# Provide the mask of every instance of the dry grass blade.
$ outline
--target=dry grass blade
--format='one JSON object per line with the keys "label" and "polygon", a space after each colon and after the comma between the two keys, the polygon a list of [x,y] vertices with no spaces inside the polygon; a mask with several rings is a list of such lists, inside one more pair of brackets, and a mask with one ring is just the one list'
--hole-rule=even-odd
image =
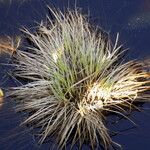
{"label": "dry grass blade", "polygon": [[4,94],[3,92],[0,88],[0,108],[3,104],[3,102],[4,98],[3,100]]}
{"label": "dry grass blade", "polygon": [[20,44],[21,40],[22,39],[18,36],[14,37],[16,38],[6,37],[0,37],[0,54],[3,53],[13,54],[15,51],[16,53],[16,51]]}

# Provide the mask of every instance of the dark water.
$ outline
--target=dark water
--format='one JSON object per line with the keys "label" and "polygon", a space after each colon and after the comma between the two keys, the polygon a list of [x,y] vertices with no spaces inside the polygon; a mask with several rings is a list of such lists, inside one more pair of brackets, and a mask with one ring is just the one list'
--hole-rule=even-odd
{"label": "dark water", "polygon": [[[112,35],[113,39],[118,31],[120,34],[120,43],[123,43],[125,48],[130,48],[128,53],[127,59],[142,59],[150,57],[150,0],[124,0],[120,1],[112,0],[82,0],[78,1],[70,0],[27,0],[22,2],[21,0],[15,0],[10,2],[4,3],[0,2],[0,36],[7,35],[12,36],[21,35],[20,28],[24,27],[31,28],[36,25],[36,23],[46,19],[46,15],[48,12],[46,6],[47,4],[63,10],[68,7],[70,8],[74,8],[76,2],[76,6],[81,8],[84,12],[90,14],[91,21],[95,24],[100,26]],[[26,129],[22,129],[18,126],[21,120],[23,114],[16,114],[12,108],[13,104],[9,100],[5,100],[6,103],[0,109],[0,150],[6,150],[4,149],[13,150],[21,150],[29,149],[34,150],[39,149],[41,150],[50,149],[51,144],[44,144],[41,146],[38,145],[36,140],[33,136],[31,132]],[[113,137],[113,140],[121,144],[125,150],[148,150],[150,146],[150,104],[144,104],[141,108],[145,110],[141,112],[132,112],[131,118],[138,126],[132,129],[133,126],[134,125],[127,120],[123,119],[117,123],[107,126],[115,131],[120,131],[117,135]],[[11,78],[10,71],[11,67],[4,65],[9,62],[11,58],[6,55],[0,55],[0,87],[5,89],[16,84],[14,80]],[[88,149],[86,146],[84,149]]]}

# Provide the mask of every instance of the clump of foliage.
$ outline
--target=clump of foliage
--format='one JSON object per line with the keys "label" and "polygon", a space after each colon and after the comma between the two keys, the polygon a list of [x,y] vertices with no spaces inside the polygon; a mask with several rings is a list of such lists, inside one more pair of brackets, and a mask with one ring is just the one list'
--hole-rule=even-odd
{"label": "clump of foliage", "polygon": [[105,147],[105,149],[109,148],[114,144],[105,125],[105,117],[104,112],[113,112],[124,116],[124,111],[134,105],[135,101],[148,101],[149,96],[145,91],[149,90],[149,73],[144,69],[141,62],[129,61],[131,62],[124,63],[120,61],[123,51],[122,46],[118,46],[118,34],[117,36],[115,44],[112,44],[108,35],[103,31],[97,27],[90,25],[89,20],[77,10],[68,12],[64,14],[59,11],[55,11],[51,10],[55,18],[53,21],[49,18],[45,24],[41,23],[35,33],[32,33],[26,29],[23,30],[31,42],[31,46],[27,47],[26,51],[18,50],[16,55],[15,72],[15,76],[28,79],[30,82],[24,85],[12,88],[10,94],[15,99],[17,111],[22,111],[29,112],[29,116],[22,124],[29,124],[36,128],[40,128],[41,143],[49,136],[57,138],[57,143],[60,148],[64,148],[70,141],[72,146],[78,142],[80,149],[84,143],[89,142],[92,149],[94,149],[101,144]]}

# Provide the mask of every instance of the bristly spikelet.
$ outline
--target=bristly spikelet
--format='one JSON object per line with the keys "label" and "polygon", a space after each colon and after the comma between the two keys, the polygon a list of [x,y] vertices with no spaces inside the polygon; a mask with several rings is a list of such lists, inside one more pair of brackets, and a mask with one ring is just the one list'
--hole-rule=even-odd
{"label": "bristly spikelet", "polygon": [[23,30],[32,43],[31,47],[27,47],[27,51],[17,51],[16,59],[17,61],[16,65],[15,75],[24,78],[29,79],[29,83],[21,86],[12,88],[10,95],[15,97],[17,104],[17,111],[23,111],[30,112],[28,118],[22,123],[31,125],[34,127],[40,127],[41,143],[49,136],[54,136],[57,140],[59,148],[64,148],[67,143],[71,143],[73,147],[75,143],[79,144],[80,149],[84,143],[89,142],[92,149],[97,148],[101,143],[105,149],[109,149],[114,143],[110,137],[107,129],[104,124],[104,111],[113,112],[123,115],[125,108],[132,106],[134,101],[138,100],[139,101],[148,100],[148,94],[146,95],[145,91],[149,90],[149,73],[143,69],[142,63],[133,61],[123,64],[118,61],[122,53],[121,46],[117,46],[118,36],[113,47],[107,34],[97,28],[96,30],[90,25],[88,19],[76,10],[72,12],[70,10],[65,14],[51,10],[56,19],[52,21],[48,18],[47,24],[41,24],[39,27],[37,32],[33,34],[27,30]]}

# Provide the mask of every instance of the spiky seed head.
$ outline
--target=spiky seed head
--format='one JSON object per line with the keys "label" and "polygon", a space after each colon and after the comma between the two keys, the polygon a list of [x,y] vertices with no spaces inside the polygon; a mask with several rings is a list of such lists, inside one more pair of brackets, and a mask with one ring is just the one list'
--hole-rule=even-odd
{"label": "spiky seed head", "polygon": [[56,19],[53,22],[49,17],[47,23],[40,25],[37,32],[33,34],[24,28],[24,32],[32,43],[25,51],[18,50],[16,57],[17,63],[14,65],[16,66],[15,75],[30,80],[28,84],[13,88],[10,95],[15,96],[15,100],[17,100],[17,110],[20,111],[32,112],[23,123],[26,124],[30,124],[34,127],[41,127],[41,143],[49,136],[56,136],[59,147],[64,148],[69,141],[73,145],[78,142],[81,147],[84,143],[89,142],[93,150],[101,143],[106,149],[112,145],[113,143],[104,124],[104,118],[103,111],[114,112],[119,114],[123,114],[120,111],[129,106],[135,101],[140,99],[149,98],[142,92],[149,90],[149,74],[143,70],[143,65],[139,62],[131,61],[127,63],[120,63],[119,59],[122,53],[122,46],[118,46],[118,34],[114,46],[112,46],[109,37],[105,32],[98,28],[94,29],[90,24],[87,18],[78,11],[69,11],[66,13],[59,12],[51,10]]}

